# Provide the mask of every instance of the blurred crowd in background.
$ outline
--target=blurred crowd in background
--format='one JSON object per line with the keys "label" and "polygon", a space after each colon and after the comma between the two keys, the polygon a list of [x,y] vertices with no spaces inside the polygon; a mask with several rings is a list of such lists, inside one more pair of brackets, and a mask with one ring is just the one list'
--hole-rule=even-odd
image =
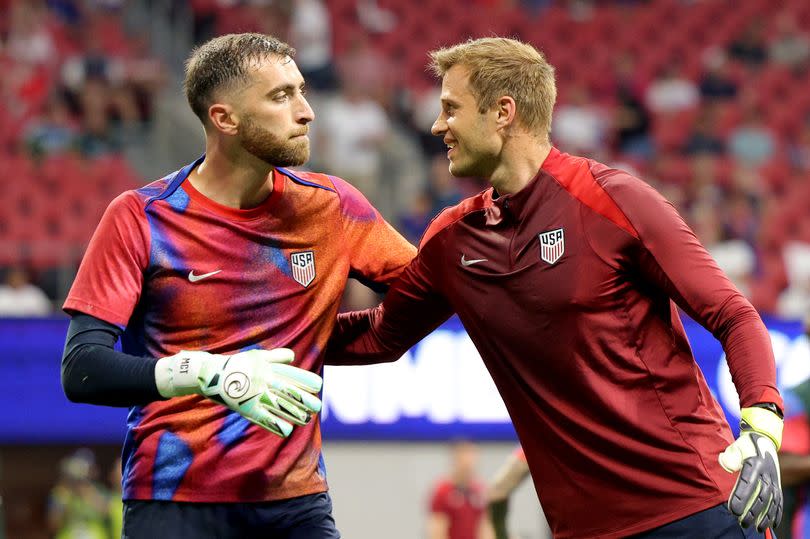
{"label": "blurred crowd in background", "polygon": [[[203,149],[202,132],[182,98],[182,63],[192,46],[222,33],[248,31],[267,32],[293,44],[316,116],[311,133],[313,152],[308,168],[337,175],[356,185],[404,235],[416,243],[430,220],[442,209],[487,187],[475,178],[454,179],[447,171],[446,146],[429,132],[439,108],[437,81],[425,70],[428,50],[472,37],[497,35],[521,38],[539,47],[556,68],[559,92],[551,140],[561,150],[594,158],[636,174],[660,190],[678,209],[721,266],[761,312],[797,319],[810,312],[810,13],[808,1],[726,0],[469,0],[462,2],[423,0],[417,10],[411,2],[389,0],[0,0],[0,316],[47,316],[58,312],[92,233],[107,204],[121,191],[142,185],[184,165]],[[47,509],[50,528],[55,534],[75,521],[92,537],[104,537],[121,516],[109,509],[119,482],[116,476],[106,484],[90,453],[81,450],[64,459]]]}
{"label": "blurred crowd in background", "polygon": [[100,0],[0,0],[0,170],[4,179],[0,186],[0,262],[6,282],[0,289],[0,315],[40,315],[57,307],[66,293],[85,246],[104,208],[117,193],[144,183],[185,164],[178,155],[157,173],[148,150],[163,130],[178,138],[198,136],[199,127],[157,122],[162,100],[178,104],[183,64],[168,54],[158,30],[189,46],[226,32],[259,31],[273,34],[297,47],[296,61],[305,76],[316,119],[312,126],[313,154],[308,167],[338,175],[357,185],[391,222],[415,242],[436,212],[485,187],[474,178],[457,180],[448,175],[444,144],[428,132],[438,110],[438,84],[425,69],[428,50],[473,36],[500,35],[519,37],[540,47],[557,70],[559,93],[551,139],[561,150],[592,157],[640,175],[673,202],[724,269],[762,312],[798,318],[810,309],[810,92],[810,3],[801,0],[732,2],[721,0],[600,1],[472,0],[461,7],[443,0],[426,0],[418,10],[395,0],[190,0],[183,2]]}

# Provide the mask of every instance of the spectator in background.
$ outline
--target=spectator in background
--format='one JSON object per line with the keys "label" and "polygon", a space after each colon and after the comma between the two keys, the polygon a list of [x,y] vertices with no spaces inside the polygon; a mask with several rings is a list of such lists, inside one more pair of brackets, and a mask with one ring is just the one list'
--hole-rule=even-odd
{"label": "spectator in background", "polygon": [[20,267],[13,267],[8,270],[4,284],[0,285],[0,317],[25,317],[46,316],[52,312],[51,302],[42,290],[30,282],[28,272]]}
{"label": "spectator in background", "polygon": [[373,205],[378,206],[380,196],[379,185],[381,172],[381,147],[391,128],[386,111],[374,97],[380,82],[372,72],[377,64],[366,60],[366,54],[357,49],[357,55],[340,65],[343,91],[324,103],[317,126],[313,126],[317,135],[317,142],[324,168],[328,168],[336,175],[345,179],[361,190]]}
{"label": "spectator in background", "polygon": [[216,24],[219,12],[219,0],[189,0],[188,4],[191,9],[193,22],[192,26],[193,40],[195,44],[199,44],[209,39],[215,35]]}
{"label": "spectator in background", "polygon": [[85,90],[85,86],[88,81],[98,81],[106,85],[119,85],[124,82],[125,70],[123,62],[118,58],[111,56],[109,52],[104,49],[100,36],[94,32],[85,32],[81,34],[82,40],[80,52],[68,58],[62,67],[61,75],[63,84],[75,101],[79,101]]}
{"label": "spectator in background", "polygon": [[753,196],[738,190],[726,195],[723,208],[723,238],[730,240],[738,239],[744,241],[753,247],[756,243],[756,239],[759,228],[757,201]]}
{"label": "spectator in background", "polygon": [[82,123],[82,131],[78,140],[78,147],[81,154],[86,157],[93,158],[121,151],[121,143],[115,135],[106,116],[103,111],[96,109],[90,109],[85,114]]}
{"label": "spectator in background", "polygon": [[768,50],[768,57],[773,63],[790,68],[795,72],[800,72],[807,68],[810,57],[810,37],[805,33],[801,32],[795,17],[792,13],[785,11],[778,15],[776,22],[776,33],[770,42]]}
{"label": "spectator in background", "polygon": [[485,485],[476,477],[476,469],[478,461],[478,449],[472,442],[461,440],[454,443],[451,450],[452,461],[448,477],[441,479],[434,488],[431,496],[428,526],[428,539],[489,539],[492,535],[488,520],[484,516],[486,501]]}
{"label": "spectator in background", "polygon": [[447,149],[445,144],[439,139],[431,134],[432,124],[440,110],[440,88],[434,85],[412,91],[408,97],[409,127],[416,133],[421,147],[425,155],[429,156],[438,155],[445,155]]}
{"label": "spectator in background", "polygon": [[690,224],[698,238],[717,263],[720,268],[746,297],[750,297],[753,272],[756,266],[756,256],[754,250],[746,241],[739,239],[724,239],[722,222],[718,214],[718,209],[709,203],[701,203],[694,206],[690,214]]}
{"label": "spectator in background", "polygon": [[399,217],[397,229],[404,237],[414,244],[418,244],[419,240],[433,217],[433,201],[430,195],[427,191],[423,191],[413,198],[409,206],[403,209]]}
{"label": "spectator in background", "polygon": [[788,277],[788,286],[780,294],[777,301],[778,314],[786,318],[801,318],[810,312],[810,244],[798,241],[788,241],[783,248],[783,254],[785,267]]}
{"label": "spectator in background", "polygon": [[60,462],[60,473],[58,482],[51,492],[48,507],[48,526],[56,539],[107,539],[110,535],[107,512],[109,500],[109,496],[106,490],[96,482],[96,470],[95,457],[89,449],[80,449]]}
{"label": "spectator in background", "polygon": [[690,203],[700,203],[721,204],[724,197],[724,195],[721,185],[721,181],[718,169],[718,159],[711,154],[705,153],[699,153],[691,158],[691,173],[685,189],[679,189],[682,197],[686,197]]}
{"label": "spectator in background", "polygon": [[713,47],[706,51],[704,55],[704,70],[699,83],[699,90],[702,99],[709,101],[733,100],[737,96],[738,90],[738,85],[731,75],[729,69],[729,64],[725,52],[719,48]]}
{"label": "spectator in background", "polygon": [[655,150],[650,134],[651,124],[650,115],[643,102],[645,85],[639,77],[633,56],[626,54],[621,54],[614,63],[614,76],[612,92],[615,96],[616,102],[612,127],[615,132],[615,149],[621,153],[647,160],[653,157]]}
{"label": "spectator in background", "polygon": [[48,26],[48,13],[42,2],[23,2],[19,1],[0,8],[0,47],[3,75],[0,79],[0,96],[3,107],[14,123],[24,122],[37,113],[47,100],[52,82],[51,72],[58,60],[58,56],[54,37]]}
{"label": "spectator in background", "polygon": [[787,150],[789,159],[792,166],[801,171],[810,171],[810,118],[807,118],[802,124],[797,135],[789,140],[789,144]]}
{"label": "spectator in background", "polygon": [[569,90],[567,102],[558,106],[555,115],[555,120],[552,127],[552,138],[564,151],[581,154],[594,158],[604,150],[607,123],[601,110],[595,105],[587,87],[580,85],[575,85]]}
{"label": "spectator in background", "polygon": [[142,123],[151,121],[153,113],[154,102],[157,97],[158,92],[164,88],[169,78],[166,67],[161,60],[153,55],[151,51],[151,41],[148,33],[134,36],[131,41],[131,53],[122,61],[123,65],[124,79],[127,85],[118,91],[121,95],[119,99],[124,99],[120,106],[128,106],[133,102],[137,108],[133,112],[137,114],[136,120]]}
{"label": "spectator in background", "polygon": [[26,145],[33,156],[40,157],[67,152],[76,149],[79,135],[78,126],[71,113],[68,104],[60,94],[54,94],[50,98],[42,115],[28,124],[23,135]]}
{"label": "spectator in background", "polygon": [[718,156],[725,153],[725,146],[721,137],[717,132],[714,110],[711,106],[705,106],[700,110],[694,126],[684,146],[683,151],[686,155],[706,154],[710,154]]}
{"label": "spectator in background", "polygon": [[764,163],[773,157],[776,151],[776,136],[772,129],[763,122],[761,110],[754,106],[750,106],[745,109],[743,124],[733,129],[729,136],[728,147],[731,154],[735,159],[747,166],[755,167]]}
{"label": "spectator in background", "polygon": [[291,45],[296,48],[296,59],[300,70],[310,89],[323,91],[336,89],[337,83],[335,69],[333,63],[331,17],[328,9],[322,0],[293,0],[290,30]]}
{"label": "spectator in background", "polygon": [[745,29],[740,37],[736,39],[729,45],[728,50],[729,57],[744,64],[748,67],[754,69],[760,68],[768,60],[768,52],[766,43],[763,34],[763,25],[761,19],[755,18]]}
{"label": "spectator in background", "polygon": [[631,54],[626,52],[618,55],[613,65],[613,93],[617,96],[621,90],[640,101],[643,98],[648,82],[640,76],[635,57]]}
{"label": "spectator in background", "polygon": [[49,14],[44,2],[29,2],[17,1],[8,6],[3,6],[3,11],[8,10],[2,17],[8,17],[8,27],[5,43],[6,52],[19,62],[31,65],[54,64],[58,58],[56,44],[48,24]]}
{"label": "spectator in background", "polygon": [[[101,39],[95,32],[85,32],[83,36],[82,51],[67,60],[62,69],[62,83],[65,87],[68,98],[87,124],[83,127],[93,132],[93,138],[98,139],[112,138],[112,134],[106,131],[113,129],[113,123],[119,127],[119,132],[142,123],[142,114],[137,103],[136,91],[130,81],[137,85],[138,91],[147,92],[154,90],[161,79],[159,72],[146,76],[148,71],[156,66],[149,61],[148,52],[142,49],[147,45],[142,43],[137,56],[129,64],[104,49]],[[88,155],[94,155],[99,152],[95,151]],[[103,115],[105,119],[101,119],[98,115]]]}
{"label": "spectator in background", "polygon": [[646,160],[652,158],[655,150],[650,135],[651,120],[647,111],[639,98],[626,87],[622,86],[618,89],[617,104],[614,115],[614,127],[616,134],[616,143],[618,152]]}
{"label": "spectator in background", "polygon": [[396,27],[398,19],[393,11],[383,8],[379,5],[377,0],[357,0],[356,5],[356,12],[358,19],[364,28],[373,33],[386,33],[391,31]]}
{"label": "spectator in background", "polygon": [[676,62],[664,67],[659,75],[649,86],[645,95],[646,106],[654,113],[673,113],[693,108],[699,104],[700,96],[697,86],[694,82],[683,76],[681,68]]}
{"label": "spectator in background", "polygon": [[378,209],[386,220],[393,220],[404,211],[426,186],[429,164],[423,152],[417,135],[405,125],[393,118],[389,112],[389,122],[390,128],[380,147],[380,170],[385,172],[378,177],[378,188],[380,192]]}
{"label": "spectator in background", "polygon": [[457,179],[452,176],[447,166],[447,158],[443,155],[435,155],[430,159],[429,179],[428,188],[432,203],[430,211],[431,215],[431,219],[447,207],[457,205],[463,197],[459,189],[459,183]]}

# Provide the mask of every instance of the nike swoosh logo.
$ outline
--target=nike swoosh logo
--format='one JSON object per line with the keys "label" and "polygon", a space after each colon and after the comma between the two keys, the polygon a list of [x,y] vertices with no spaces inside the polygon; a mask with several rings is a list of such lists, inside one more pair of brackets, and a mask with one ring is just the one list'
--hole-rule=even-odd
{"label": "nike swoosh logo", "polygon": [[462,266],[467,267],[477,263],[484,262],[488,261],[488,259],[469,259],[471,260],[466,259],[465,255],[463,253],[461,257],[461,262]]}
{"label": "nike swoosh logo", "polygon": [[188,280],[193,283],[214,275],[222,271],[223,270],[218,270],[204,274],[200,275],[195,275],[193,270],[188,273]]}

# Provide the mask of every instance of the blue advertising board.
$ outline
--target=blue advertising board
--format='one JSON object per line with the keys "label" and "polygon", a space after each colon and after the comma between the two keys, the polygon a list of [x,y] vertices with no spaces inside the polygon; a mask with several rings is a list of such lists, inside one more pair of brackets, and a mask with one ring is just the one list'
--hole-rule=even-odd
{"label": "blue advertising board", "polygon": [[[444,440],[462,437],[480,440],[515,440],[515,435],[505,408],[480,357],[457,319],[451,319],[395,363],[365,367],[327,367],[325,372],[324,409],[322,413],[324,436],[332,440]],[[126,410],[69,403],[60,388],[59,369],[67,323],[65,318],[48,319],[0,319],[0,375],[6,390],[0,393],[0,443],[119,443],[123,440]],[[734,427],[738,418],[737,396],[730,378],[721,346],[709,333],[691,320],[684,320],[685,326],[695,355],[709,385]],[[789,387],[810,377],[810,348],[798,322],[765,318],[775,350],[779,387]]]}

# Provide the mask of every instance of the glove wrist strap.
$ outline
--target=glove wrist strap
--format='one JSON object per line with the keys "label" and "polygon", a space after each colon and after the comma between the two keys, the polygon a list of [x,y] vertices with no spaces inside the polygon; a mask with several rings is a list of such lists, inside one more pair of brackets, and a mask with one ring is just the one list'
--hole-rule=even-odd
{"label": "glove wrist strap", "polygon": [[771,439],[774,443],[778,451],[781,445],[783,424],[783,420],[776,414],[768,409],[755,406],[741,409],[741,430],[754,431]]}
{"label": "glove wrist strap", "polygon": [[203,360],[199,352],[188,352],[184,351],[175,355],[159,359],[155,368],[156,385],[159,393],[166,398],[200,393],[198,378]]}

